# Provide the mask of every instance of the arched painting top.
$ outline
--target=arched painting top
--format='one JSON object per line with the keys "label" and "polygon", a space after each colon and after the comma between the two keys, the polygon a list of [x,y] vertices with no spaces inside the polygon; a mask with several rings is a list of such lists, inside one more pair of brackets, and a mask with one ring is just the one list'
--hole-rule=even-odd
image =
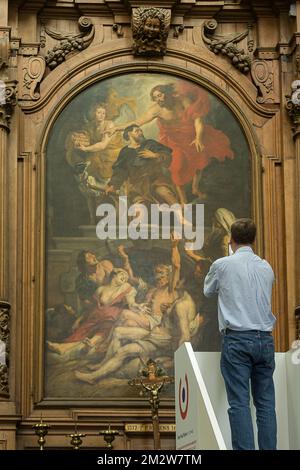
{"label": "arched painting top", "polygon": [[[171,74],[135,72],[116,76],[96,82],[73,98],[59,115],[50,131],[46,149],[46,297],[45,301],[46,333],[45,396],[65,398],[126,399],[135,393],[128,385],[128,379],[134,377],[149,358],[157,360],[169,374],[173,374],[173,353],[183,341],[191,341],[197,350],[219,351],[220,337],[218,332],[216,299],[205,299],[202,294],[204,277],[213,261],[222,256],[227,256],[231,225],[235,218],[249,216],[251,212],[251,162],[249,146],[242,127],[233,113],[218,97],[196,83]],[[152,209],[164,205],[177,207],[169,221],[169,236],[163,236],[164,225],[163,218],[153,219]],[[189,240],[198,238],[199,243],[193,251],[188,245]],[[129,212],[135,203],[142,209],[139,213]],[[200,218],[204,207],[204,221]],[[130,224],[133,231],[125,230]]]}

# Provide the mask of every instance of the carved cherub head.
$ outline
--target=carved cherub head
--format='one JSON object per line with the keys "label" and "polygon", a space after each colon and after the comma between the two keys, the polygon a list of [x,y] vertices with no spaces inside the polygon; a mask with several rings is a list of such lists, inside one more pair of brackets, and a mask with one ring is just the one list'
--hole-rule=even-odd
{"label": "carved cherub head", "polygon": [[171,15],[169,10],[160,8],[149,8],[144,7],[140,8],[134,8],[132,16],[132,28],[134,41],[133,48],[134,55],[164,55],[166,48],[166,42],[170,25],[170,17]]}

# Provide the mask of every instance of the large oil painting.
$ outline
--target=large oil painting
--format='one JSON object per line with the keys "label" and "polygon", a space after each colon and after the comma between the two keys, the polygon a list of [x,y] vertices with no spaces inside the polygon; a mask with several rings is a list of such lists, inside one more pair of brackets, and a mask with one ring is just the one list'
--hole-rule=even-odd
{"label": "large oil painting", "polygon": [[[99,81],[83,91],[69,102],[54,123],[48,140],[46,156],[46,268],[45,323],[45,397],[64,399],[124,399],[136,396],[136,391],[128,385],[128,380],[136,376],[151,357],[170,375],[174,374],[173,352],[184,342],[189,340],[197,351],[220,351],[216,298],[206,299],[203,295],[204,278],[213,261],[228,254],[230,227],[235,218],[251,216],[251,163],[249,147],[242,129],[234,114],[222,100],[200,85],[172,75],[153,73],[128,73]],[[171,231],[169,239],[158,236],[134,238],[118,235],[100,239],[96,232],[101,217],[99,207],[114,207],[117,213],[116,225],[121,224],[122,212],[120,201],[126,199],[129,206],[136,203],[147,208],[155,204],[180,206],[204,204],[204,244],[196,250]],[[173,394],[170,387],[166,394]]]}

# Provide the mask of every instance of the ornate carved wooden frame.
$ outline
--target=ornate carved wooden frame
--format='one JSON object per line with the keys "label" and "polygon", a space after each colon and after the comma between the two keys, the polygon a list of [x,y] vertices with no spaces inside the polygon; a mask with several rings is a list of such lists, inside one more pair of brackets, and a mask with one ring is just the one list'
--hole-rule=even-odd
{"label": "ornate carved wooden frame", "polygon": [[[280,160],[271,157],[278,154],[273,147],[272,139],[279,124],[276,107],[266,108],[256,102],[257,90],[251,82],[222,58],[218,58],[205,48],[181,41],[169,39],[167,56],[163,60],[132,58],[131,43],[127,38],[119,38],[107,45],[93,46],[63,63],[50,73],[41,84],[39,101],[22,104],[23,146],[24,150],[20,158],[23,163],[19,171],[19,226],[22,234],[18,248],[22,265],[19,283],[18,308],[22,310],[20,315],[21,363],[18,368],[23,380],[20,396],[23,416],[39,415],[38,407],[55,408],[62,417],[68,416],[67,402],[60,400],[45,400],[43,396],[44,330],[45,240],[45,153],[50,129],[61,111],[72,98],[90,85],[102,79],[130,72],[146,72],[167,73],[191,80],[205,87],[220,98],[233,112],[241,125],[250,147],[252,176],[252,214],[258,225],[257,251],[271,262],[277,276],[284,280],[285,274],[284,255],[280,247],[284,242],[284,234],[282,230],[283,203],[277,191],[281,184]],[[285,349],[287,334],[287,320],[284,315],[285,307],[285,284],[275,285],[274,302],[274,311],[278,313],[278,326],[275,334],[277,349]],[[104,416],[108,416],[113,406],[115,416],[123,416],[125,408],[129,417],[142,411],[133,411],[131,404],[137,405],[137,400],[127,400],[119,404],[121,408],[116,410],[116,401],[101,401]],[[68,402],[71,408],[96,407],[99,402],[85,400]],[[263,133],[271,136],[263,141]]]}

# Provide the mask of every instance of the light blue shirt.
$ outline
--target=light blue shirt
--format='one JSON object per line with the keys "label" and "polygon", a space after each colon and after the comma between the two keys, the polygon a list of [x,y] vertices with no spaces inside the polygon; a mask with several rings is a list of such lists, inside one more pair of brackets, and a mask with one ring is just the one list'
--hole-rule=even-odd
{"label": "light blue shirt", "polygon": [[204,296],[209,297],[216,293],[218,294],[218,313],[219,327],[220,331],[229,328],[235,330],[252,330],[271,331],[276,320],[271,310],[271,303],[272,285],[274,281],[274,273],[269,263],[253,253],[252,249],[246,245],[238,249],[233,255],[221,258],[215,261],[211,266],[204,283]]}

